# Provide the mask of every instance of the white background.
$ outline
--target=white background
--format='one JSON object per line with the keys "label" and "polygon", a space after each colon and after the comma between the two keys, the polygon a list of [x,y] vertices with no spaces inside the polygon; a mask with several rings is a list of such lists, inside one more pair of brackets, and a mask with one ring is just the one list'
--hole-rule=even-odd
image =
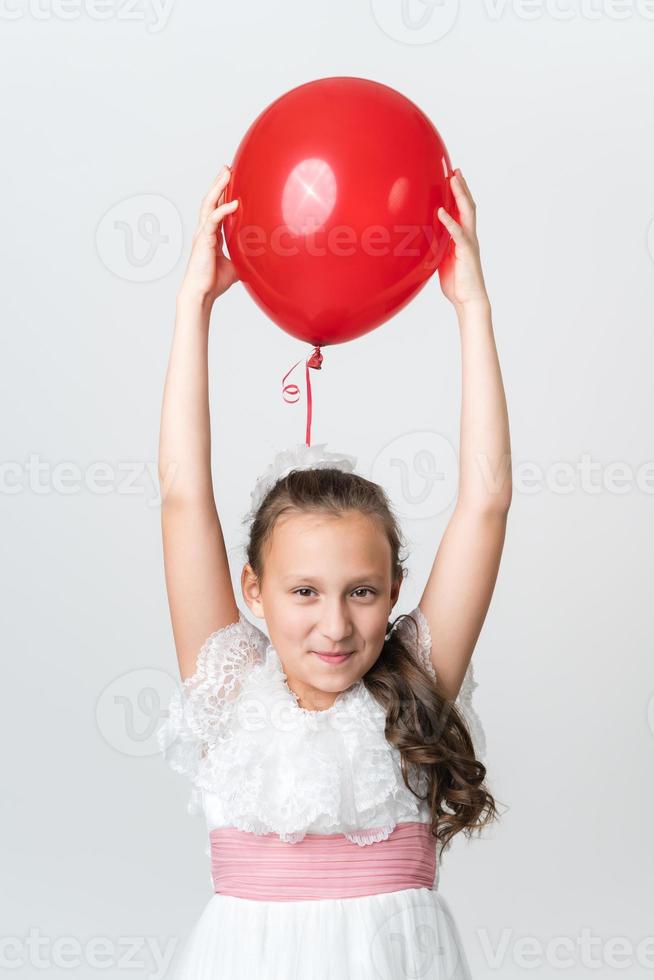
{"label": "white background", "polygon": [[[477,200],[479,237],[510,415],[514,490],[504,555],[492,604],[474,655],[477,705],[488,735],[488,785],[508,811],[480,841],[457,840],[445,857],[440,887],[457,919],[475,977],[643,977],[654,960],[651,827],[654,720],[652,649],[653,456],[652,433],[654,146],[652,127],[654,4],[630,2],[486,3],[317,2],[183,3],[159,10],[149,3],[4,0],[0,24],[3,81],[2,118],[2,540],[3,904],[4,970],[11,977],[65,977],[171,976],[141,945],[181,945],[211,895],[204,823],[185,814],[188,786],[157,757],[153,733],[178,672],[163,579],[156,469],[161,400],[179,287],[201,198],[257,114],[275,98],[300,83],[331,75],[356,75],[389,84],[416,102],[434,121]],[[457,321],[434,278],[401,314],[356,342],[323,349],[323,369],[313,372],[314,442],[358,457],[358,471],[385,484],[399,509],[412,554],[400,612],[417,602],[453,505],[435,486],[425,505],[415,504],[425,485],[413,465],[416,443],[457,454],[460,399],[460,350]],[[284,404],[280,379],[308,348],[270,323],[238,283],[214,307],[210,355],[214,481],[239,601],[244,516],[253,482],[277,451],[304,439],[304,403]],[[165,242],[151,254],[136,221],[143,212],[158,214]],[[94,965],[88,941],[107,937]],[[401,485],[387,458],[403,460]]]}

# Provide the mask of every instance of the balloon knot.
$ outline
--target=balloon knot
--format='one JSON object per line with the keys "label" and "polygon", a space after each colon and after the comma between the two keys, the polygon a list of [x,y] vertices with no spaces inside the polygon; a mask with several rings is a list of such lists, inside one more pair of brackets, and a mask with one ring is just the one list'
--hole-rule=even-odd
{"label": "balloon knot", "polygon": [[323,357],[319,346],[315,346],[314,350],[307,363],[309,367],[317,369],[321,368]]}

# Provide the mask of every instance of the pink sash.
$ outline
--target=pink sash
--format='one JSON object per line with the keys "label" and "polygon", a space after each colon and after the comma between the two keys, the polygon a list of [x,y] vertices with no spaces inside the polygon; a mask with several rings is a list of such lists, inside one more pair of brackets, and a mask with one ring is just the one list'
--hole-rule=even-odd
{"label": "pink sash", "polygon": [[428,823],[413,821],[398,824],[387,839],[366,845],[356,845],[341,834],[306,834],[303,840],[294,844],[282,841],[275,832],[259,835],[233,828],[218,828],[210,831],[211,853],[211,870],[215,893],[262,901],[295,901],[315,899],[360,897],[412,888],[432,888],[436,865],[436,842]]}

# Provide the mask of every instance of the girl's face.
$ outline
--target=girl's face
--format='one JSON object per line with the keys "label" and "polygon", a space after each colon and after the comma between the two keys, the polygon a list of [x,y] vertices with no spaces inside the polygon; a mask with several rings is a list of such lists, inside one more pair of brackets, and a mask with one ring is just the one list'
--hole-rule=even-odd
{"label": "girl's face", "polygon": [[[348,688],[365,674],[377,660],[382,650],[388,620],[399,593],[401,580],[391,581],[391,549],[385,534],[373,520],[354,510],[337,517],[330,514],[287,514],[278,519],[269,542],[265,560],[265,571],[261,590],[249,564],[243,569],[242,582],[244,597],[256,615],[266,620],[271,642],[277,651],[290,687],[298,696],[301,707],[311,710],[325,710],[333,704],[338,694]],[[316,653],[349,653],[342,662],[322,660]]]}

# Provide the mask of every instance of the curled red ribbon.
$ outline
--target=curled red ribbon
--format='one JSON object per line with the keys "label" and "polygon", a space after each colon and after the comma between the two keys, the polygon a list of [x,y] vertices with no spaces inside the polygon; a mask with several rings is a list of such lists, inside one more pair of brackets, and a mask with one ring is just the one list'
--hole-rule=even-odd
{"label": "curled red ribbon", "polygon": [[[307,416],[305,441],[307,446],[310,446],[310,438],[312,414],[312,400],[309,368],[321,369],[323,357],[319,346],[316,346],[306,360],[305,365],[307,397]],[[286,373],[282,379],[282,393],[285,401],[290,404],[294,404],[299,400],[300,394],[300,390],[298,386],[293,383],[286,385],[285,382],[288,376],[303,359],[299,359]],[[296,397],[289,399],[286,395],[295,395]]]}

